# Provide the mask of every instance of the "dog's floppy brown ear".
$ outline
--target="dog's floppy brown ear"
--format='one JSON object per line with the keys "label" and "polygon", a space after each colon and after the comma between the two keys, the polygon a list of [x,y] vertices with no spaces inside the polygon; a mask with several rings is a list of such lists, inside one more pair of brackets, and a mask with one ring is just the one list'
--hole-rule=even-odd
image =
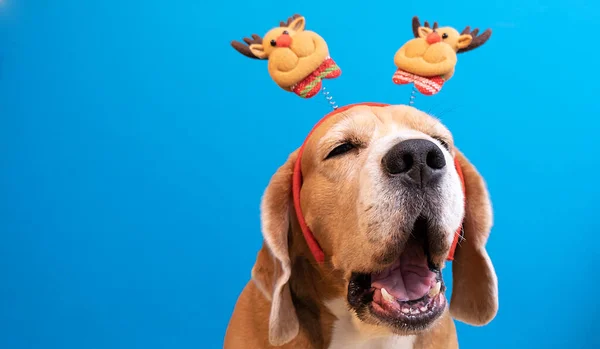
{"label": "dog's floppy brown ear", "polygon": [[269,322],[269,340],[271,345],[279,346],[287,343],[296,337],[299,331],[299,323],[292,299],[288,283],[291,272],[291,265],[288,242],[290,231],[290,214],[292,210],[292,180],[294,164],[297,157],[297,152],[293,152],[289,157],[286,163],[273,175],[269,184],[264,193],[261,205],[261,222],[264,241],[263,246],[258,255],[257,260],[252,270],[252,278],[257,287],[271,303]]}
{"label": "dog's floppy brown ear", "polygon": [[485,246],[489,236],[492,225],[492,209],[486,185],[483,179],[476,169],[463,154],[457,151],[457,157],[464,176],[466,196],[464,226],[464,238],[457,247],[452,265],[453,278],[452,293],[450,305],[451,315],[458,320],[472,325],[481,326],[490,322],[496,315],[498,308],[498,288],[497,277],[491,260],[486,250]]}

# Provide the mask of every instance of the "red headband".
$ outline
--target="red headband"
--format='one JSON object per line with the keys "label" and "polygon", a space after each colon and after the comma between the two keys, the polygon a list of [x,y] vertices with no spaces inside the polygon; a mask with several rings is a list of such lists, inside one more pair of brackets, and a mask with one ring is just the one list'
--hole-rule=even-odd
{"label": "red headband", "polygon": [[[363,105],[363,106],[382,107],[389,106],[389,104],[367,102],[348,105],[337,109],[328,114],[317,123],[310,132],[299,150],[297,158],[295,163],[293,175],[293,201],[298,221],[305,239],[315,259],[319,263],[323,263],[325,259],[324,253],[305,221],[301,210],[300,199],[300,193],[302,185],[301,160],[305,145],[314,131],[326,120],[330,117],[353,107]],[[447,260],[451,262],[454,258],[454,253],[458,242],[462,234],[462,223],[455,234]],[[456,170],[460,178],[464,195],[465,193],[464,177],[457,158],[454,159]]]}

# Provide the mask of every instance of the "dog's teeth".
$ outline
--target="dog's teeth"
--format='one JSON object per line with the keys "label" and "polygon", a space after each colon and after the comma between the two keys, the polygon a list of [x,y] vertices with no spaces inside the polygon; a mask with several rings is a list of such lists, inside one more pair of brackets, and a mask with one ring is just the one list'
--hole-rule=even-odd
{"label": "dog's teeth", "polygon": [[408,314],[410,311],[411,310],[407,307],[403,307],[402,310],[403,313]]}
{"label": "dog's teeth", "polygon": [[423,307],[420,307],[420,311],[423,312],[427,311],[427,309],[424,305]]}
{"label": "dog's teeth", "polygon": [[414,315],[419,314],[419,310],[417,309],[411,308],[410,311],[411,314]]}
{"label": "dog's teeth", "polygon": [[390,302],[390,303],[395,302],[395,298],[390,294],[388,292],[385,288],[382,288],[381,291],[382,296],[385,301]]}
{"label": "dog's teeth", "polygon": [[441,287],[441,281],[438,281],[430,290],[428,293],[428,294],[430,297],[434,297],[438,295],[440,293]]}

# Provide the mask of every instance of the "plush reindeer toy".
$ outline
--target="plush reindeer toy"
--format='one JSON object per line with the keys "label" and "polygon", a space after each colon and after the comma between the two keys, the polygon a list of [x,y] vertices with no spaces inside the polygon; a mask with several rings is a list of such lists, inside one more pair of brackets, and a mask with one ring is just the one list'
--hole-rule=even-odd
{"label": "plush reindeer toy", "polygon": [[452,27],[439,27],[436,21],[431,28],[427,20],[422,27],[419,20],[415,15],[412,25],[414,38],[405,43],[396,53],[394,57],[394,62],[398,69],[393,76],[393,82],[400,85],[414,83],[415,88],[424,95],[433,95],[440,91],[444,83],[453,76],[457,62],[457,55],[474,49],[484,44],[490,38],[492,31],[488,29],[478,36],[479,28],[471,31],[469,25],[460,33]]}
{"label": "plush reindeer toy", "polygon": [[294,15],[285,22],[280,22],[280,26],[270,30],[262,38],[254,33],[251,38],[243,38],[246,44],[236,41],[232,41],[231,45],[240,53],[250,58],[264,60],[268,60],[268,71],[273,81],[284,90],[292,92],[303,98],[310,98],[317,94],[322,88],[322,80],[336,78],[341,75],[341,70],[329,55],[328,47],[324,39],[315,32],[305,30],[305,18],[300,15]]}

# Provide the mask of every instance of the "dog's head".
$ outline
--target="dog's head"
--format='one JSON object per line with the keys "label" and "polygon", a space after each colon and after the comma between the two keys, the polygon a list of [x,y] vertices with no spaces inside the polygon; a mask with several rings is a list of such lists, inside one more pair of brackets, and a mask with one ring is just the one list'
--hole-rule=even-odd
{"label": "dog's head", "polygon": [[[358,324],[375,325],[399,334],[413,334],[432,327],[448,307],[441,271],[458,228],[463,224],[464,238],[457,248],[453,265],[453,286],[450,310],[454,318],[475,325],[487,324],[495,315],[498,307],[496,274],[485,248],[492,221],[491,207],[484,182],[474,167],[456,148],[451,133],[436,119],[411,107],[403,106],[359,106],[352,107],[329,117],[312,132],[304,145],[299,165],[302,173],[302,184],[299,201],[303,218],[325,255],[325,262],[316,267],[331,282],[339,297],[345,297],[350,312]],[[308,250],[305,240],[294,238],[300,229],[292,199],[292,179],[298,155],[297,150],[275,174],[266,190],[262,204],[262,220],[265,245],[253,270],[253,281],[271,302],[270,341],[275,345],[286,343],[296,335],[299,327],[289,284],[296,256]],[[464,177],[464,191],[455,165],[459,167]],[[304,254],[309,260],[313,256],[308,252]],[[332,281],[331,275],[340,275]]]}

